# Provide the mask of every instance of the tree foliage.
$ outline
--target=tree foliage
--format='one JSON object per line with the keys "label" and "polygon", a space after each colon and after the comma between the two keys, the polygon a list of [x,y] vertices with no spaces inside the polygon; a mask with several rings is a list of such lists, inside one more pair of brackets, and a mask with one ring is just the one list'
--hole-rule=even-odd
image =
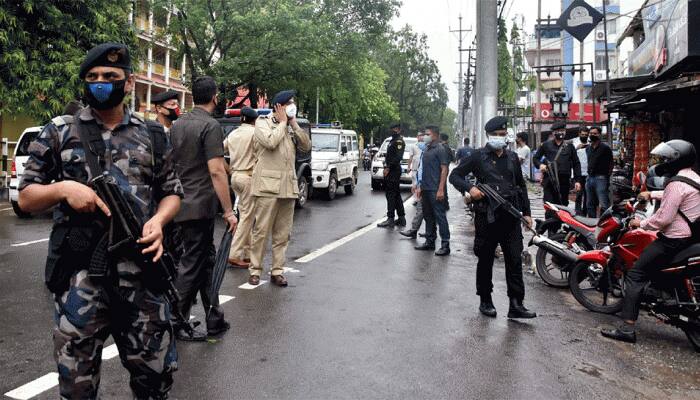
{"label": "tree foliage", "polygon": [[66,103],[80,96],[81,91],[78,70],[87,50],[99,43],[113,41],[125,43],[134,49],[135,37],[129,26],[128,17],[131,2],[127,0],[53,1],[48,0],[9,0],[0,5],[0,114],[27,114],[39,120],[44,120],[58,114]]}
{"label": "tree foliage", "polygon": [[310,116],[315,114],[316,92],[320,93],[320,120],[341,120],[346,127],[361,129],[361,133],[380,132],[391,122],[398,119],[411,127],[440,122],[447,102],[447,94],[434,61],[428,57],[425,39],[405,28],[398,32],[392,32],[389,22],[397,11],[399,2],[394,0],[264,0],[253,2],[234,0],[224,2],[177,0],[159,0],[164,7],[171,3],[177,11],[177,18],[170,20],[169,33],[185,39],[180,42],[180,52],[187,56],[192,74],[208,74],[215,77],[229,97],[237,86],[244,83],[252,84],[269,96],[280,89],[291,88],[297,89],[300,111]]}
{"label": "tree foliage", "polygon": [[498,22],[498,105],[511,105],[515,103],[516,89],[513,77],[513,70],[512,61],[508,46],[508,34],[504,19],[500,18]]}

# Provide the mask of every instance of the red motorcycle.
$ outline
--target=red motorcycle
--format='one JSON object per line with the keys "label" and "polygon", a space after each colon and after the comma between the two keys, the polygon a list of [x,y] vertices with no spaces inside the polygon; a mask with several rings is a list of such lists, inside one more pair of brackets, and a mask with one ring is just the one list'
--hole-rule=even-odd
{"label": "red motorcycle", "polygon": [[564,253],[547,245],[535,238],[531,243],[539,247],[536,256],[536,266],[538,273],[545,283],[553,287],[562,288],[568,287],[568,272],[573,266],[577,259],[578,254],[595,248],[597,241],[595,233],[598,219],[584,217],[577,215],[574,208],[554,204],[546,201],[543,208],[556,216],[543,221],[536,220],[536,230],[540,238],[548,230],[556,229],[556,233],[550,234],[549,239],[562,245],[570,251]]}
{"label": "red motorcycle", "polygon": [[[589,310],[602,313],[614,314],[621,310],[624,293],[624,275],[634,264],[644,249],[657,238],[656,232],[630,228],[629,224],[638,210],[647,206],[641,202],[634,205],[628,203],[614,206],[604,212],[599,221],[597,238],[598,242],[606,244],[604,248],[585,252],[578,256],[578,260],[568,276],[572,295]],[[646,288],[641,307],[663,322],[683,330],[695,349],[700,352],[700,243],[696,243],[680,252],[667,262],[665,266]]]}

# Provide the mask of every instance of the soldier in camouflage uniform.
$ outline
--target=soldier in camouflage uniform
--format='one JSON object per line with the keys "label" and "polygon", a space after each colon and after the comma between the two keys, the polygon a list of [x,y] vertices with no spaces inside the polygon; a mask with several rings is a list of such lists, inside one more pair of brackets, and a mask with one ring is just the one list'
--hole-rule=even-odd
{"label": "soldier in camouflage uniform", "polygon": [[[58,117],[48,124],[29,148],[30,157],[20,187],[20,207],[28,211],[39,211],[58,204],[54,212],[54,228],[50,242],[50,253],[57,245],[56,254],[68,251],[65,243],[53,241],[57,226],[76,226],[81,221],[109,217],[111,212],[87,184],[92,177],[78,130],[95,123],[102,134],[106,151],[98,157],[102,168],[114,177],[129,199],[135,212],[146,222],[140,243],[150,246],[144,252],[153,254],[156,259],[162,254],[162,227],[177,213],[183,191],[170,157],[170,149],[165,145],[164,160],[156,164],[149,129],[146,123],[123,105],[124,95],[132,90],[134,83],[127,47],[120,44],[107,43],[91,49],[81,67],[80,76],[85,82],[85,95],[90,106],[83,109],[73,117]],[[55,307],[54,354],[58,367],[61,398],[96,398],[98,394],[102,348],[109,335],[113,336],[123,365],[130,373],[130,384],[134,397],[140,399],[165,399],[172,384],[172,373],[177,367],[177,356],[171,323],[170,307],[163,298],[147,289],[140,268],[132,261],[118,260],[113,284],[92,279],[88,275],[89,257],[70,259],[62,264],[64,270],[69,270],[64,289],[54,291]],[[69,248],[73,246],[71,240],[67,240]]]}

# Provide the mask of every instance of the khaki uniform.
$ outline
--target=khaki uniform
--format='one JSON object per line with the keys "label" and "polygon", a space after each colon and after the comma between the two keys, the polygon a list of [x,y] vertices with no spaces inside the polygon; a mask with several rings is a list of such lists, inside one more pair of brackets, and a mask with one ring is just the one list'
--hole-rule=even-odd
{"label": "khaki uniform", "polygon": [[254,199],[251,193],[252,174],[256,161],[253,146],[253,139],[255,126],[251,124],[243,124],[228,136],[224,142],[224,146],[230,155],[231,185],[237,198],[237,205],[239,213],[239,223],[231,245],[229,257],[245,260],[250,258],[250,246],[252,229],[254,221]]}
{"label": "khaki uniform", "polygon": [[254,136],[254,150],[257,161],[253,170],[252,181],[252,193],[255,203],[255,226],[252,232],[250,275],[262,275],[264,249],[267,238],[272,231],[272,275],[282,275],[290,233],[293,221],[294,206],[299,193],[295,168],[296,147],[305,152],[311,149],[310,136],[302,129],[295,130],[293,134],[288,132],[288,126],[278,124],[272,115],[259,117],[256,122]]}

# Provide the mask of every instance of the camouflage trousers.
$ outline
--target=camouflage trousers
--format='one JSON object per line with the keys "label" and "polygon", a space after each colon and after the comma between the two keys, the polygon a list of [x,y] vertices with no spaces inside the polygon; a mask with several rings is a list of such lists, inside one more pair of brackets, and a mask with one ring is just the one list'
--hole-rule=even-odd
{"label": "camouflage trousers", "polygon": [[139,280],[129,281],[120,280],[119,287],[107,288],[92,282],[84,269],[72,274],[69,290],[55,298],[54,356],[58,366],[60,393],[62,399],[94,399],[98,397],[102,349],[107,339],[111,334],[119,351],[122,364],[130,372],[130,384],[134,397],[138,399],[165,399],[172,385],[172,374],[177,368],[177,356],[169,306],[161,296],[156,296],[141,286]]}

